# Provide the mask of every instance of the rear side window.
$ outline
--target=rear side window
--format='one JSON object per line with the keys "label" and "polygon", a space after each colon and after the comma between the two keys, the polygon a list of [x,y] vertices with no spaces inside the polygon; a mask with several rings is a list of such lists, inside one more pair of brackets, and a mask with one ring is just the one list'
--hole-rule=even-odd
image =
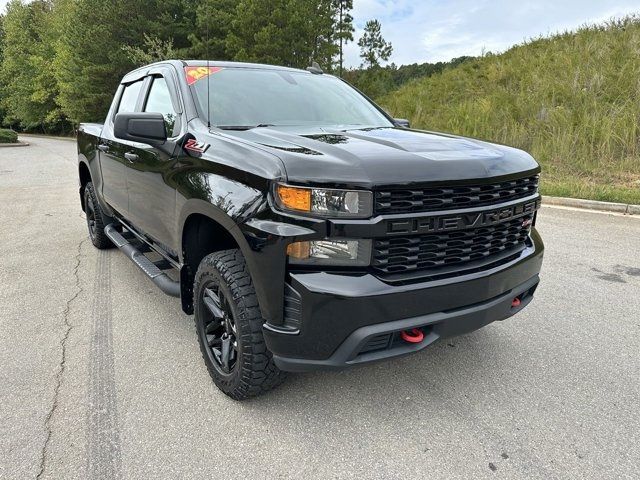
{"label": "rear side window", "polygon": [[135,110],[139,94],[143,84],[143,80],[130,84],[125,87],[122,95],[120,101],[118,109],[118,113],[129,112],[134,112]]}
{"label": "rear side window", "polygon": [[174,110],[166,80],[162,77],[154,77],[147,99],[144,111],[146,112],[161,113],[164,117],[167,131],[169,136],[173,136],[176,123],[177,115]]}

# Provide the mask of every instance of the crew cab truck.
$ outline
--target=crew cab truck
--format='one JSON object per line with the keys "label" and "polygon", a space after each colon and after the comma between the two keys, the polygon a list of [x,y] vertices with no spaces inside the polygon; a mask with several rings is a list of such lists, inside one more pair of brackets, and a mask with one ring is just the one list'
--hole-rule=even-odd
{"label": "crew cab truck", "polygon": [[117,246],[165,293],[180,298],[184,312],[194,314],[197,335],[204,361],[217,387],[236,400],[265,392],[281,383],[286,372],[341,368],[418,352],[439,339],[469,332],[517,313],[531,301],[538,284],[544,246],[535,228],[540,167],[530,155],[517,149],[456,136],[411,129],[406,120],[394,119],[359,91],[316,67],[305,70],[233,62],[167,61],[137,69],[123,77],[104,124],[81,124],[78,137],[80,196],[92,243],[99,249]]}

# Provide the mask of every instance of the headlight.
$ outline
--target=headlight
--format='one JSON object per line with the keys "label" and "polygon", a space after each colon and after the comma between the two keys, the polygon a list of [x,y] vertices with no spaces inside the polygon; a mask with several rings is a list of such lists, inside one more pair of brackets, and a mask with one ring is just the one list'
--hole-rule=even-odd
{"label": "headlight", "polygon": [[370,264],[371,252],[371,240],[321,240],[319,241],[306,241],[293,243],[289,245],[287,251],[290,263],[294,264],[315,265],[344,266],[367,266]]}
{"label": "headlight", "polygon": [[367,218],[372,216],[373,196],[371,191],[341,190],[295,187],[279,184],[276,188],[276,200],[279,207],[286,210],[297,212],[305,212],[327,217]]}

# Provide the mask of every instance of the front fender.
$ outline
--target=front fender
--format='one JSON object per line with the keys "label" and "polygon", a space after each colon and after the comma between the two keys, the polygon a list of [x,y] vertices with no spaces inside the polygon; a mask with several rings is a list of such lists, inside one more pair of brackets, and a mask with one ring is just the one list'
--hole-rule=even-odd
{"label": "front fender", "polygon": [[[297,239],[318,235],[317,230],[285,223],[274,220],[252,218],[243,223],[236,223],[228,211],[224,211],[210,203],[200,199],[192,199],[185,202],[180,213],[180,235],[182,236],[185,224],[190,215],[197,214],[205,216],[215,221],[233,236],[244,256],[251,275],[263,317],[271,324],[278,325],[282,323],[284,303],[284,286],[286,270],[286,248],[288,244]],[[180,249],[180,261],[184,262],[184,252]]]}
{"label": "front fender", "polygon": [[[186,222],[190,215],[197,214],[210,218],[232,235],[244,256],[251,275],[263,316],[269,322],[277,325],[282,323],[286,266],[286,246],[295,239],[317,234],[324,222],[315,220],[309,220],[309,227],[289,224],[286,219],[275,217],[268,203],[269,183],[257,181],[252,186],[214,173],[193,171],[183,176],[180,183],[182,187],[178,189],[178,223],[176,227],[176,243],[181,246]],[[178,247],[180,261],[184,264],[184,252]]]}
{"label": "front fender", "polygon": [[[252,186],[229,178],[228,176],[194,169],[189,171],[185,171],[176,176],[177,192],[177,198],[176,207],[178,212],[176,230],[176,245],[182,245],[183,231],[187,218],[193,214],[203,215],[213,220],[226,229],[235,239],[244,253],[248,245],[242,234],[238,229],[239,225],[262,209],[268,208],[266,194],[268,187],[266,182],[256,184]],[[184,262],[182,248],[178,248],[180,260]]]}
{"label": "front fender", "polygon": [[[202,215],[213,220],[223,227],[232,235],[240,247],[244,254],[250,248],[238,225],[229,214],[218,207],[207,201],[200,199],[189,199],[182,205],[178,220],[177,233],[178,231],[178,239],[181,245],[184,232],[184,228],[187,220],[191,215],[196,214]],[[180,247],[179,252],[180,261],[184,263],[184,253]]]}

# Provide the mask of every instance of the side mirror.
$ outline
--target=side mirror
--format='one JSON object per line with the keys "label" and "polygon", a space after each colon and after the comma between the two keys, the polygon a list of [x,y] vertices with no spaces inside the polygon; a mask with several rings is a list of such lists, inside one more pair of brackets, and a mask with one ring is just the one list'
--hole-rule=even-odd
{"label": "side mirror", "polygon": [[410,128],[410,124],[409,120],[406,119],[394,118],[394,122],[396,125],[396,126],[404,128]]}
{"label": "side mirror", "polygon": [[167,139],[166,127],[163,115],[159,113],[141,112],[134,112],[132,113],[118,113],[115,118],[114,125],[114,134],[116,138],[141,143],[152,145],[161,145],[165,143]]}

